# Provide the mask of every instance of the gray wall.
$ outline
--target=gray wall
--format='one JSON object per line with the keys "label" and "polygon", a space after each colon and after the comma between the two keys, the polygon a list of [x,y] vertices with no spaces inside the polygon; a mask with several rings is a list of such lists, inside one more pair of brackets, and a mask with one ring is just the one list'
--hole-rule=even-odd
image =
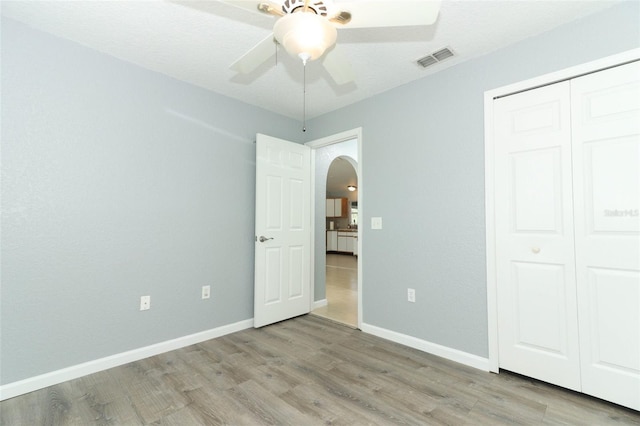
{"label": "gray wall", "polygon": [[315,150],[315,220],[314,228],[315,232],[315,244],[314,248],[316,255],[314,260],[314,301],[324,300],[326,296],[326,258],[325,254],[326,250],[326,187],[328,171],[333,160],[338,157],[343,156],[347,156],[358,162],[358,140],[352,140],[326,146]]}
{"label": "gray wall", "polygon": [[[307,126],[307,137],[312,140],[359,126],[363,127],[362,182],[366,189],[363,223],[363,322],[484,357],[488,356],[487,329],[485,245],[483,95],[484,91],[634,48],[640,46],[640,2],[630,1],[603,12],[519,43],[310,121]],[[372,216],[382,216],[384,228],[374,232],[367,226]],[[406,303],[406,287],[416,288],[416,303]]]}
{"label": "gray wall", "polygon": [[[301,137],[297,122],[168,78],[41,32],[34,31],[17,22],[2,19],[2,142],[1,383],[5,384],[61,368],[243,320],[253,317],[253,247],[255,176],[255,133],[260,132],[291,140]],[[151,294],[152,310],[139,312],[139,297]],[[212,285],[212,298],[206,302],[200,299],[201,285]]]}
{"label": "gray wall", "polygon": [[[300,139],[299,123],[159,75],[4,19],[2,23],[2,231],[0,383],[4,384],[105,356],[251,318],[253,293],[254,133],[259,132],[292,140]],[[487,356],[484,227],[483,91],[635,47],[640,43],[638,2],[631,1],[609,10],[308,122],[308,140],[363,126],[362,184],[366,188],[363,224],[372,216],[383,216],[383,231],[364,230],[364,322],[482,356]],[[152,310],[138,312],[139,296],[152,295]],[[200,286],[212,284],[212,300],[200,301]],[[407,286],[417,289],[417,303],[405,303]]]}

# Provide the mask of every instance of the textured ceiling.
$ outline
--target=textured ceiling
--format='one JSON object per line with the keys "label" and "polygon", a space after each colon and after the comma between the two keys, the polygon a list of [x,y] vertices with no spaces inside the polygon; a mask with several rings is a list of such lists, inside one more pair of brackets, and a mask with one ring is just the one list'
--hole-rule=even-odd
{"label": "textured ceiling", "polygon": [[[302,120],[303,94],[303,67],[298,59],[290,58],[283,51],[277,55],[278,61],[267,62],[250,75],[236,75],[228,66],[258,42],[269,35],[274,21],[273,17],[235,7],[216,1],[183,2],[171,1],[5,1],[0,2],[3,15],[37,28],[144,67],[295,119]],[[506,1],[486,0],[464,1],[443,0],[438,22],[428,27],[381,28],[373,29],[339,29],[338,44],[349,59],[356,75],[356,82],[337,87],[317,61],[308,64],[306,78],[307,86],[306,117],[312,118],[417,79],[423,78],[461,62],[487,53],[576,19],[609,7],[621,0],[573,1],[510,0]],[[425,69],[415,64],[417,59],[443,47],[451,48],[457,56]]]}

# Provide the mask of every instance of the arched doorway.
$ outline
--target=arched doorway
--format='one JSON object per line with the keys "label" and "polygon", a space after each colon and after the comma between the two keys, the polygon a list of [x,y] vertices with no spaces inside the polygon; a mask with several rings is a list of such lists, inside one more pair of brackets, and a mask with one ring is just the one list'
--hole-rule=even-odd
{"label": "arched doorway", "polygon": [[325,224],[326,233],[325,268],[325,286],[326,304],[315,309],[312,313],[354,327],[358,326],[358,208],[358,189],[357,162],[351,156],[341,155],[333,159],[327,172],[325,205],[326,209]]}

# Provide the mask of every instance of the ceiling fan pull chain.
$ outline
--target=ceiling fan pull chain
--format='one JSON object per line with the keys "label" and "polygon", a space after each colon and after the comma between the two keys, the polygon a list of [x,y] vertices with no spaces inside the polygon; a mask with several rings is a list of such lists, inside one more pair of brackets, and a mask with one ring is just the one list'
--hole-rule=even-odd
{"label": "ceiling fan pull chain", "polygon": [[306,61],[303,61],[303,127],[302,131],[306,133]]}

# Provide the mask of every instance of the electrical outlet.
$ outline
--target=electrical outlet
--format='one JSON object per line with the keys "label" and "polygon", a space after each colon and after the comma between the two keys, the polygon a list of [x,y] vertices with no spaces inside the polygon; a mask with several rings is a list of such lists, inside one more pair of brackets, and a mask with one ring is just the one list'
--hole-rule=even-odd
{"label": "electrical outlet", "polygon": [[415,289],[409,288],[407,290],[407,299],[410,303],[411,302],[415,303],[416,300]]}
{"label": "electrical outlet", "polygon": [[202,299],[209,299],[210,297],[210,285],[205,285],[207,286],[202,286]]}
{"label": "electrical outlet", "polygon": [[150,308],[150,296],[141,296],[140,301],[140,311],[149,310]]}

